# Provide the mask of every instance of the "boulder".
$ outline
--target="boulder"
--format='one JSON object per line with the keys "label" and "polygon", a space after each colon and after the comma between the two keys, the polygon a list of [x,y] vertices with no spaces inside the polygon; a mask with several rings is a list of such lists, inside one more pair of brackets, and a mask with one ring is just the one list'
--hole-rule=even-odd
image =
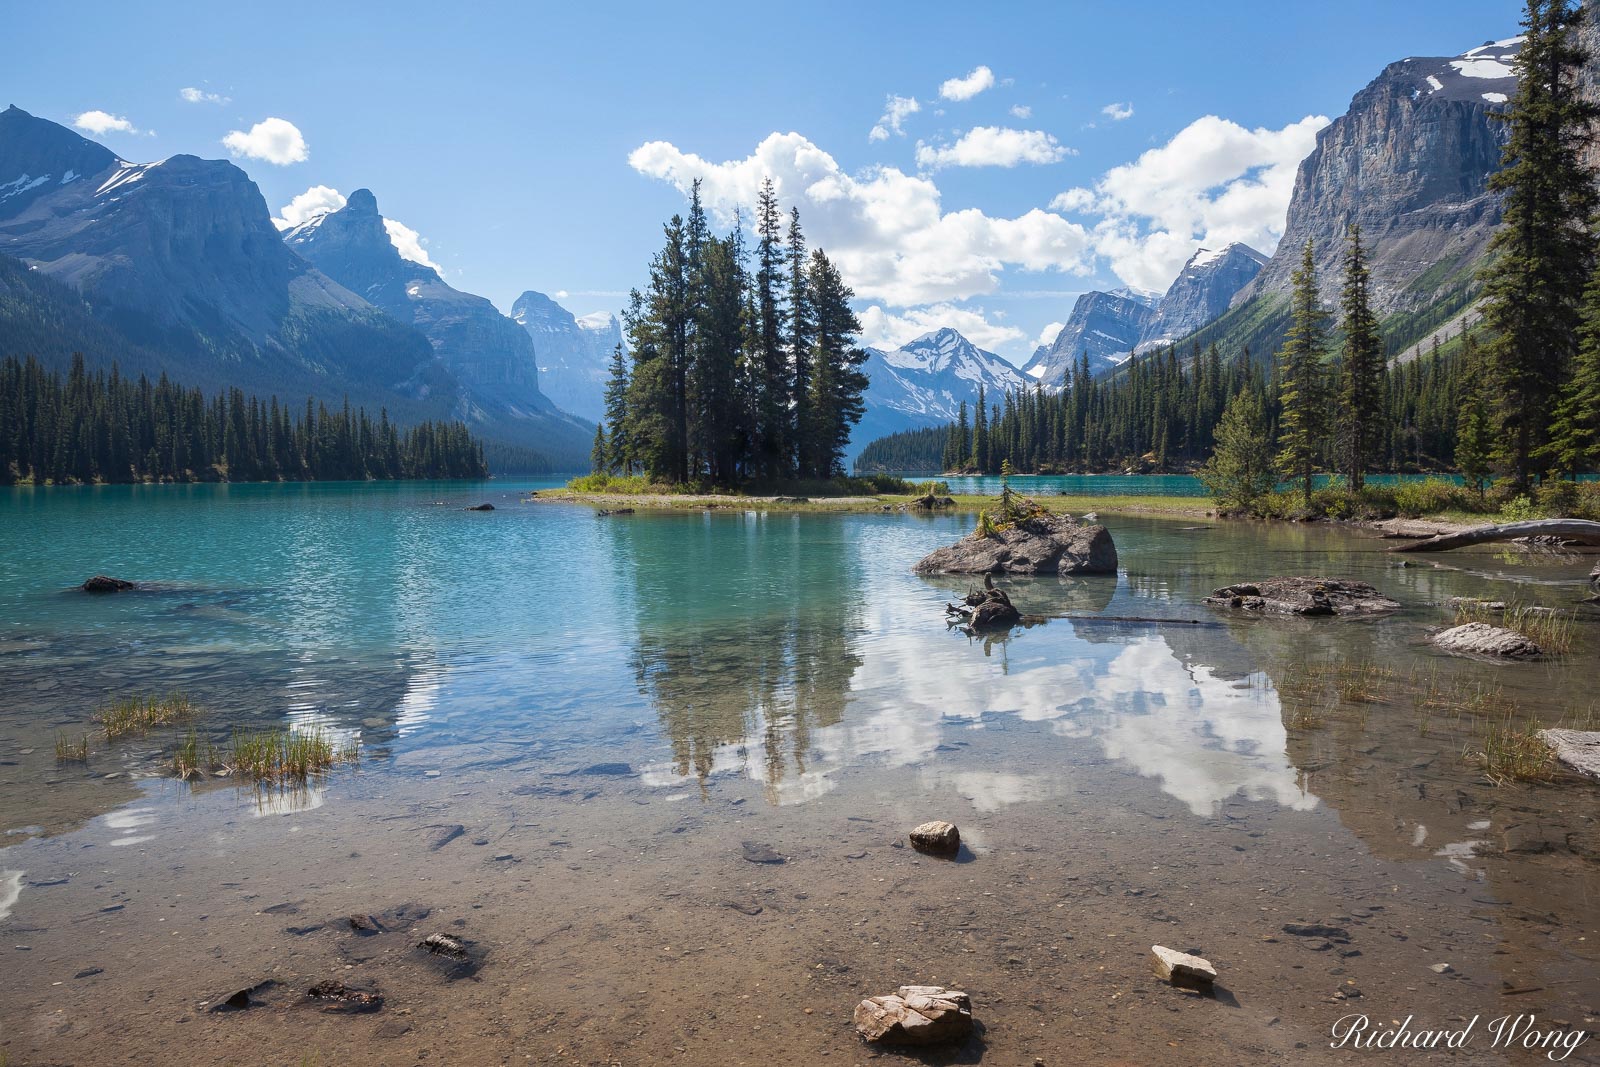
{"label": "boulder", "polygon": [[1566,729],[1547,729],[1540,731],[1540,736],[1550,747],[1558,760],[1579,773],[1600,780],[1600,731],[1581,731]]}
{"label": "boulder", "polygon": [[597,516],[603,517],[627,515],[631,515],[635,513],[635,509],[630,507],[610,509],[601,509],[597,512]]}
{"label": "boulder", "polygon": [[1255,613],[1306,616],[1371,616],[1401,609],[1399,603],[1383,595],[1374,586],[1363,582],[1309,576],[1305,577],[1276,577],[1253,583],[1241,583],[1217,589],[1204,601],[1210,605]]}
{"label": "boulder", "polygon": [[104,575],[95,575],[82,583],[81,590],[90,593],[109,593],[133,590],[137,586],[131,581]]}
{"label": "boulder", "polygon": [[953,498],[948,496],[940,497],[930,492],[924,496],[912,499],[901,506],[903,510],[924,510],[928,511],[949,509],[956,506],[956,502]]}
{"label": "boulder", "polygon": [[960,621],[969,634],[984,630],[1007,629],[1021,621],[1021,614],[1004,591],[995,587],[987,573],[984,577],[985,585],[983,589],[970,591],[964,598],[962,604],[947,604],[945,609],[947,618]]}
{"label": "boulder", "polygon": [[909,837],[912,846],[920,851],[940,854],[952,854],[958,851],[960,846],[960,835],[957,827],[948,821],[936,820],[921,824],[910,832]]}
{"label": "boulder", "polygon": [[1210,991],[1217,977],[1217,973],[1213,965],[1202,957],[1185,953],[1155,944],[1151,950],[1151,962],[1153,971],[1158,977],[1174,986],[1204,991]]}
{"label": "boulder", "polygon": [[1473,622],[1443,630],[1432,637],[1432,642],[1436,647],[1453,653],[1503,658],[1529,658],[1541,655],[1542,650],[1535,642],[1514,630],[1479,622]]}
{"label": "boulder", "polygon": [[1003,525],[987,535],[976,531],[955,544],[938,549],[920,561],[914,568],[917,573],[992,574],[1116,574],[1118,559],[1113,540],[1104,526],[1079,524],[1064,516],[1054,516],[1041,512],[1007,525]]}
{"label": "boulder", "polygon": [[937,986],[902,986],[893,994],[865,998],[857,1005],[853,1018],[855,1029],[867,1041],[881,1044],[922,1045],[950,1044],[965,1040],[972,1032],[974,1024],[969,997],[966,993]]}

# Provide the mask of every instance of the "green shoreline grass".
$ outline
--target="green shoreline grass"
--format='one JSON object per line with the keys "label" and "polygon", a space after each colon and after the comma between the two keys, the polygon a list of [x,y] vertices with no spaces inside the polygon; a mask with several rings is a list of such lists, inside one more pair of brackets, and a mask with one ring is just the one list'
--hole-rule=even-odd
{"label": "green shoreline grass", "polygon": [[[727,494],[683,494],[583,491],[563,488],[539,491],[533,502],[563,502],[587,504],[600,508],[629,507],[648,510],[758,510],[784,512],[872,513],[898,507],[917,498],[910,494],[797,498]],[[1088,512],[1164,515],[1186,518],[1215,516],[1215,504],[1210,498],[1161,495],[1075,495],[1039,497],[1037,502],[1052,512],[1079,515]],[[955,512],[972,513],[997,506],[999,495],[953,494]]]}

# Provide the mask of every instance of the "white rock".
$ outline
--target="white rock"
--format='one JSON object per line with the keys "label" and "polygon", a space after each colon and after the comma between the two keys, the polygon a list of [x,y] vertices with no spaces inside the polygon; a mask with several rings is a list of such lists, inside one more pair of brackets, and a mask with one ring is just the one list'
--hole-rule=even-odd
{"label": "white rock", "polygon": [[1212,964],[1201,957],[1177,951],[1163,946],[1155,945],[1151,950],[1152,968],[1157,976],[1175,986],[1209,991],[1216,979],[1217,973]]}
{"label": "white rock", "polygon": [[868,1041],[886,1044],[926,1045],[953,1043],[966,1039],[974,1028],[969,994],[936,986],[903,986],[894,994],[865,998],[856,1007],[853,1020],[857,1032]]}

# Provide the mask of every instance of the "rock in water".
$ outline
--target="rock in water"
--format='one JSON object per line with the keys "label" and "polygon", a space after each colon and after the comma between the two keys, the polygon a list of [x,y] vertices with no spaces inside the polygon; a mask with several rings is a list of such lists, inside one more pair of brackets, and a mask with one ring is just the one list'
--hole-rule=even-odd
{"label": "rock in water", "polygon": [[968,632],[1009,628],[1022,620],[1021,614],[1004,591],[995,587],[990,577],[985,574],[985,588],[970,591],[961,605],[946,604],[946,616],[961,620]]}
{"label": "rock in water", "polygon": [[1156,975],[1174,986],[1205,991],[1211,990],[1218,974],[1210,962],[1198,956],[1177,951],[1163,946],[1155,945],[1151,950],[1152,967]]}
{"label": "rock in water", "polygon": [[894,994],[866,998],[859,1003],[854,1012],[854,1024],[858,1033],[868,1041],[886,1044],[921,1045],[947,1044],[962,1041],[972,1033],[973,1025],[970,999],[966,993],[935,986],[903,986]]}
{"label": "rock in water", "polygon": [[1436,647],[1455,653],[1503,658],[1528,658],[1540,656],[1543,651],[1535,642],[1514,630],[1475,622],[1446,629],[1434,635],[1432,641]]}
{"label": "rock in water", "polygon": [[122,579],[104,575],[95,575],[82,583],[81,589],[86,592],[93,593],[106,593],[126,591],[135,589],[135,583]]}
{"label": "rock in water", "polygon": [[464,510],[479,512],[483,512],[496,510],[495,506],[490,503],[483,503],[468,507]]}
{"label": "rock in water", "polygon": [[1600,731],[1581,731],[1565,729],[1547,729],[1540,731],[1540,737],[1551,747],[1557,759],[1579,773],[1600,780]]}
{"label": "rock in water", "polygon": [[1320,577],[1276,577],[1253,583],[1241,583],[1217,589],[1205,600],[1206,604],[1258,613],[1306,616],[1366,616],[1400,610],[1401,604],[1383,595],[1369,583]]}
{"label": "rock in water", "polygon": [[1003,525],[987,536],[976,532],[923,558],[914,568],[917,573],[983,574],[988,573],[1041,574],[1116,574],[1118,558],[1114,543],[1105,526],[1081,525],[1064,516],[1052,516],[1041,511],[1008,525]]}
{"label": "rock in water", "polygon": [[919,825],[910,832],[909,837],[913,847],[921,851],[939,854],[952,854],[958,851],[960,846],[960,835],[957,827],[948,821],[936,820]]}

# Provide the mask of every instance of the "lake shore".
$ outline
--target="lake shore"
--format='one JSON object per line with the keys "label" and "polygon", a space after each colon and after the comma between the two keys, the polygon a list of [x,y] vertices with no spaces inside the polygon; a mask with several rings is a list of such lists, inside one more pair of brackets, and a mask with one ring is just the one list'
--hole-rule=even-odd
{"label": "lake shore", "polygon": [[[685,494],[593,492],[565,489],[541,490],[529,503],[581,503],[604,509],[631,508],[653,510],[756,510],[780,512],[816,512],[865,513],[901,510],[918,498],[912,494],[831,497],[749,496],[734,494]],[[1215,517],[1216,507],[1209,497],[1121,495],[1059,495],[1034,498],[1043,506],[1055,513],[1082,514],[1087,512],[1200,518]],[[998,505],[999,495],[979,494],[950,494],[955,505],[941,510],[972,514]]]}

